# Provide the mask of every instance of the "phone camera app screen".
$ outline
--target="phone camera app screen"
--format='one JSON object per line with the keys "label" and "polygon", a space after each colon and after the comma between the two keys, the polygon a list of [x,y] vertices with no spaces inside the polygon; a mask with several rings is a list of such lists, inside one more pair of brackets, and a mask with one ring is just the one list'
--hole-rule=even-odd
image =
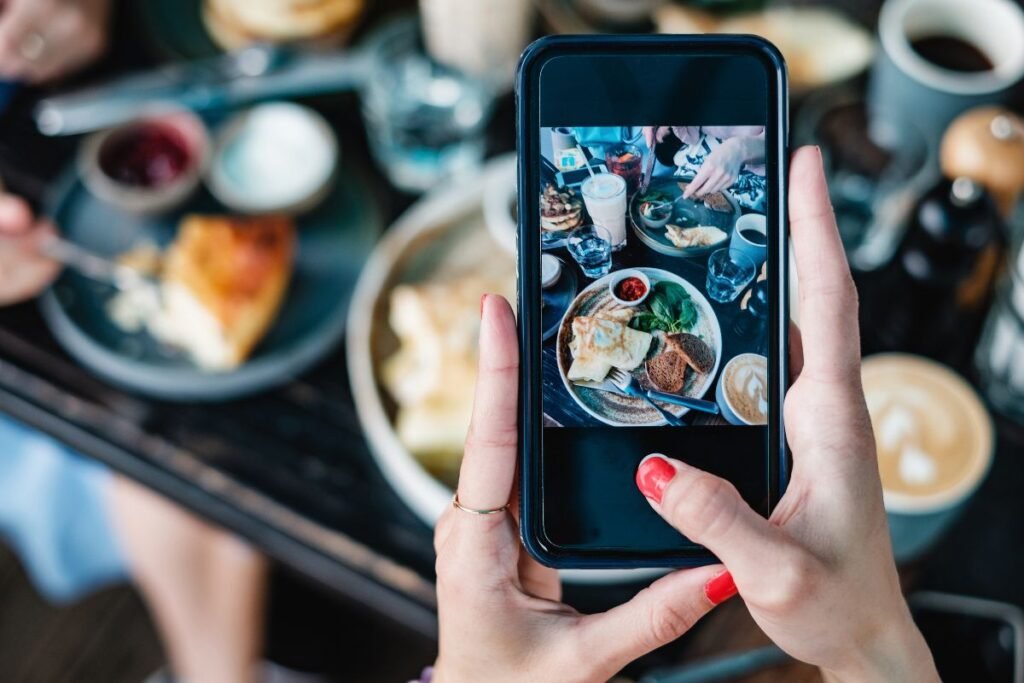
{"label": "phone camera app screen", "polygon": [[687,543],[650,511],[627,474],[646,454],[659,451],[730,479],[756,509],[767,512],[766,462],[770,396],[769,217],[765,119],[756,116],[740,125],[716,121],[632,120],[619,125],[551,125],[539,129],[541,168],[539,192],[541,262],[545,504],[548,511],[572,509],[574,514],[546,515],[547,538],[557,545],[600,547],[675,547]]}

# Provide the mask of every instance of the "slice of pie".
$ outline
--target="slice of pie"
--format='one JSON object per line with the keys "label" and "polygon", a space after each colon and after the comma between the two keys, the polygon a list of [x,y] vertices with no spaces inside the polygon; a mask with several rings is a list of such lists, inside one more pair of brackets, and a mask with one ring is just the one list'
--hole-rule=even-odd
{"label": "slice of pie", "polygon": [[283,216],[248,217],[192,215],[184,218],[175,241],[168,249],[163,272],[162,309],[150,326],[155,336],[172,345],[184,348],[199,366],[209,370],[229,370],[241,364],[263,337],[277,316],[291,277],[295,247],[295,229],[291,220]]}

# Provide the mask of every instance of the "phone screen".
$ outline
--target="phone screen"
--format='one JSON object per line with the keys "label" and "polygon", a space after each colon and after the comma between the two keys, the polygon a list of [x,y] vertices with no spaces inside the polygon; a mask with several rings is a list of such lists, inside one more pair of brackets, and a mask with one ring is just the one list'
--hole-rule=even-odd
{"label": "phone screen", "polygon": [[541,538],[547,549],[579,555],[700,557],[703,553],[654,514],[633,483],[636,466],[647,453],[662,453],[728,479],[754,508],[767,515],[778,491],[776,415],[780,401],[779,258],[779,153],[783,124],[778,115],[777,74],[756,55],[709,51],[690,54],[566,54],[546,60],[537,77],[536,125],[527,159],[537,215],[535,239],[522,240],[538,268],[532,270],[540,323],[531,327],[540,381],[541,445],[537,471]]}

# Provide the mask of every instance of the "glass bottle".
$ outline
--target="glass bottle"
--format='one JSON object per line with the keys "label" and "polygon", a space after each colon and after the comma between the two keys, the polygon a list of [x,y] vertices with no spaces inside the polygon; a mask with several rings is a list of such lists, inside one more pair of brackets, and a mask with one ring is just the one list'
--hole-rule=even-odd
{"label": "glass bottle", "polygon": [[862,307],[862,323],[867,351],[902,351],[924,355],[959,369],[968,364],[992,299],[993,285],[1001,265],[1005,242],[1003,224],[993,201],[980,185],[962,177],[954,180],[942,179],[919,200],[911,214],[908,228],[890,263],[871,278]]}

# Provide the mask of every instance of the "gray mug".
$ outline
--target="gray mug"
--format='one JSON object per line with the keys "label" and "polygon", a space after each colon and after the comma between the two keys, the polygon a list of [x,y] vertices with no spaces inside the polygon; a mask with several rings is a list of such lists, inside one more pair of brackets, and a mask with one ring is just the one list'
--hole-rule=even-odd
{"label": "gray mug", "polygon": [[[756,268],[760,269],[767,257],[766,217],[761,214],[751,213],[740,216],[735,223],[730,243],[730,249],[741,252],[750,258],[755,264]],[[748,236],[752,233],[757,233],[761,237],[753,240]]]}
{"label": "gray mug", "polygon": [[[919,128],[931,145],[937,143],[952,120],[967,109],[984,104],[1011,103],[1019,94],[1024,75],[1024,10],[1011,0],[887,0],[881,10],[879,21],[880,52],[872,69],[868,85],[867,106],[872,119],[897,117],[900,122]],[[979,50],[994,64],[991,70],[975,72],[956,71],[938,66],[915,51],[912,41],[926,37],[947,37],[965,41]]]}

